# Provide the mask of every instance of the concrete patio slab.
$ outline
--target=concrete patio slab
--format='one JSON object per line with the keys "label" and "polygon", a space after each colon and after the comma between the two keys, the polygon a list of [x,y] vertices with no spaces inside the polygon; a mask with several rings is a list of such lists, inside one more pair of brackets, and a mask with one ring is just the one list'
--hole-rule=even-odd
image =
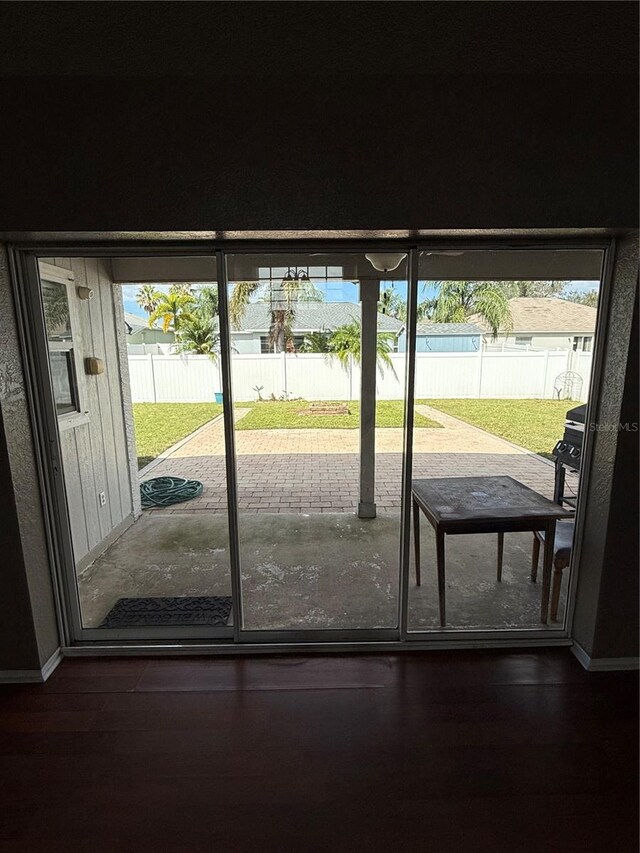
{"label": "concrete patio slab", "polygon": [[[399,513],[388,513],[367,521],[348,514],[282,514],[277,517],[263,513],[240,517],[241,565],[245,626],[249,629],[320,629],[395,627],[398,617]],[[84,626],[96,627],[121,596],[231,595],[227,526],[224,515],[188,513],[177,515],[146,514],[79,577],[79,589]],[[457,536],[447,539],[447,596],[449,629],[538,628],[541,585],[529,582],[532,534],[512,534],[505,537],[503,582],[495,581],[496,537],[492,535]],[[429,525],[423,525],[423,585],[418,588],[412,571],[409,599],[409,628],[417,630],[439,630],[433,535]],[[565,579],[559,617],[563,618]]]}
{"label": "concrete patio slab", "polygon": [[[397,609],[403,430],[377,429],[376,487],[377,519],[363,520],[356,518],[359,478],[358,430],[303,430],[236,431],[239,525],[245,627],[249,629],[376,628],[397,626]],[[227,523],[226,471],[222,420],[217,418],[171,448],[147,473],[152,476],[175,475],[202,480],[205,489],[199,498],[167,509],[149,510],[78,577],[84,625],[96,627],[119,598],[145,596],[231,595]],[[447,540],[447,597],[450,629],[539,628],[540,585],[529,582],[532,534],[506,535],[502,584],[495,580],[496,540],[495,535],[456,536]],[[440,429],[415,429],[413,477],[509,475],[550,498],[553,492],[554,467],[550,462],[493,435],[426,406],[416,408],[443,425]],[[423,530],[423,586],[410,586],[409,627],[415,630],[439,630],[433,532],[425,523]],[[577,491],[577,478],[570,477],[567,486]],[[247,410],[237,409],[235,417],[240,419]]]}

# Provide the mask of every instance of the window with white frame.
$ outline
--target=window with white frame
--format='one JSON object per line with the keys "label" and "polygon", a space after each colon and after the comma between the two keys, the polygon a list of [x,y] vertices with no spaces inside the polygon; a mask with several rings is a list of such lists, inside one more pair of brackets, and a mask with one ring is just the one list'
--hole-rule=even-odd
{"label": "window with white frame", "polygon": [[515,335],[515,344],[518,346],[530,346],[532,343],[532,336],[520,335]]}
{"label": "window with white frame", "polygon": [[573,351],[578,351],[591,352],[592,346],[593,336],[575,336],[573,339],[573,343],[572,345]]}

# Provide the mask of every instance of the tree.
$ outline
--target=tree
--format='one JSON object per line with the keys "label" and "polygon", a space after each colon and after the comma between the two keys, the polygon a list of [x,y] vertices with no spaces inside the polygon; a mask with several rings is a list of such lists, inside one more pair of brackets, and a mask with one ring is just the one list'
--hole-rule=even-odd
{"label": "tree", "polygon": [[405,301],[393,287],[383,291],[378,306],[379,312],[405,322],[407,314],[407,305]]}
{"label": "tree", "polygon": [[490,328],[495,339],[499,330],[509,331],[513,323],[503,282],[483,281],[444,281],[435,283],[439,286],[438,294],[432,299],[427,300],[419,306],[419,316],[440,323],[465,323],[471,314],[478,314]]}
{"label": "tree", "polygon": [[[328,352],[339,360],[343,368],[347,369],[351,356],[358,365],[361,359],[361,325],[359,321],[355,320],[335,329],[329,338],[329,348]],[[382,332],[377,335],[376,355],[379,371],[383,374],[383,365],[389,367],[395,375],[395,371],[391,357],[395,336],[393,332]]]}
{"label": "tree", "polygon": [[171,285],[170,289],[177,293],[192,294],[192,287],[191,283],[187,282],[176,282]]}
{"label": "tree", "polygon": [[288,342],[292,337],[291,330],[297,304],[301,302],[322,301],[323,296],[306,274],[289,270],[278,286],[273,282],[241,281],[234,284],[229,303],[229,313],[232,326],[236,329],[240,328],[243,317],[250,302],[258,300],[269,304],[270,314],[269,343],[276,352],[286,352]]}
{"label": "tree", "polygon": [[196,314],[188,318],[182,317],[175,347],[177,352],[188,352],[207,356],[215,362],[218,356],[220,338],[216,328],[215,318]]}
{"label": "tree", "polygon": [[213,318],[218,316],[219,312],[218,301],[218,290],[217,286],[202,286],[197,293],[197,312],[200,316]]}
{"label": "tree", "polygon": [[145,284],[138,288],[136,296],[136,302],[147,314],[151,315],[155,310],[162,296],[162,292],[157,290],[155,286],[151,284]]}
{"label": "tree", "polygon": [[503,287],[508,298],[521,297],[548,297],[557,296],[566,287],[567,281],[551,280],[545,281],[514,281],[492,282],[492,284]]}
{"label": "tree", "polygon": [[573,302],[589,306],[590,307],[597,308],[599,296],[597,288],[586,292],[582,292],[575,290],[567,292],[562,295],[563,299]]}
{"label": "tree", "polygon": [[166,332],[170,329],[178,333],[183,322],[193,319],[196,301],[191,290],[186,291],[183,285],[172,285],[168,292],[159,292],[159,298],[156,306],[149,318],[149,326],[153,326],[158,320],[162,320],[163,331]]}
{"label": "tree", "polygon": [[298,350],[302,353],[326,353],[330,352],[331,333],[324,330],[309,333],[305,335],[303,343]]}

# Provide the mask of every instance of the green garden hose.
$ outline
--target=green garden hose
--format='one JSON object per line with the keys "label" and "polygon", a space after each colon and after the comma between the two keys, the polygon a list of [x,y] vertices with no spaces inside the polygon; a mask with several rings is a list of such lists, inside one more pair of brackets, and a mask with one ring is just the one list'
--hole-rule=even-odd
{"label": "green garden hose", "polygon": [[179,477],[165,476],[147,480],[141,483],[140,487],[142,508],[163,507],[193,499],[202,494],[203,484],[196,480],[187,480]]}

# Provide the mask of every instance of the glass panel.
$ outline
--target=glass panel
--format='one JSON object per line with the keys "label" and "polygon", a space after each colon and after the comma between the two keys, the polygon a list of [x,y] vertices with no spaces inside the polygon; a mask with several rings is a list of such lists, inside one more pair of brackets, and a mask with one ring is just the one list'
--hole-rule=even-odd
{"label": "glass panel", "polygon": [[72,413],[78,410],[78,399],[72,347],[73,338],[71,324],[67,287],[63,283],[44,280],[41,287],[47,339],[49,343],[50,361],[50,369],[57,415]]}
{"label": "glass panel", "polygon": [[75,412],[78,408],[74,377],[73,350],[64,350],[58,351],[50,350],[50,362],[52,382],[57,415]]}
{"label": "glass panel", "polygon": [[70,342],[72,338],[70,315],[67,289],[66,284],[44,280],[42,284],[42,293],[47,339],[56,342]]}
{"label": "glass panel", "polygon": [[[321,269],[340,276],[330,282],[320,276],[309,281],[306,271],[317,273],[319,258],[302,255],[228,255],[228,268],[235,439],[237,458],[239,530],[243,613],[242,627],[247,630],[335,630],[393,628],[398,624],[399,548],[405,354],[393,355],[404,329],[400,306],[406,298],[406,259],[389,275],[379,273],[363,255],[331,253]],[[399,315],[382,314],[376,300],[381,278],[391,278],[397,286]],[[267,283],[259,279],[265,268],[284,271],[285,278]],[[370,411],[371,429],[361,432]]]}
{"label": "glass panel", "polygon": [[[413,632],[562,629],[565,619],[573,518],[580,481],[580,458],[593,353],[574,343],[594,334],[603,253],[592,250],[421,252],[419,269],[415,391],[416,413],[437,423],[436,429],[426,429],[417,419],[413,436],[413,511],[407,628]],[[534,528],[557,516],[555,594],[545,609],[542,600],[542,547]],[[573,409],[575,426],[564,426]],[[538,565],[536,582],[532,582],[532,565]]]}
{"label": "glass panel", "polygon": [[[57,259],[74,273],[74,285],[85,285],[95,292],[91,300],[77,298],[75,287],[69,287],[69,302],[62,298],[66,288],[42,282],[52,372],[58,411],[66,411],[75,402],[69,381],[75,352],[79,365],[88,355],[100,359],[104,370],[96,375],[79,375],[86,419],[61,424],[60,439],[75,569],[69,579],[79,600],[82,628],[132,629],[142,636],[229,636],[232,632],[228,521],[216,272],[215,259],[146,257],[134,259]],[[128,364],[127,384],[121,383],[121,361]]]}

